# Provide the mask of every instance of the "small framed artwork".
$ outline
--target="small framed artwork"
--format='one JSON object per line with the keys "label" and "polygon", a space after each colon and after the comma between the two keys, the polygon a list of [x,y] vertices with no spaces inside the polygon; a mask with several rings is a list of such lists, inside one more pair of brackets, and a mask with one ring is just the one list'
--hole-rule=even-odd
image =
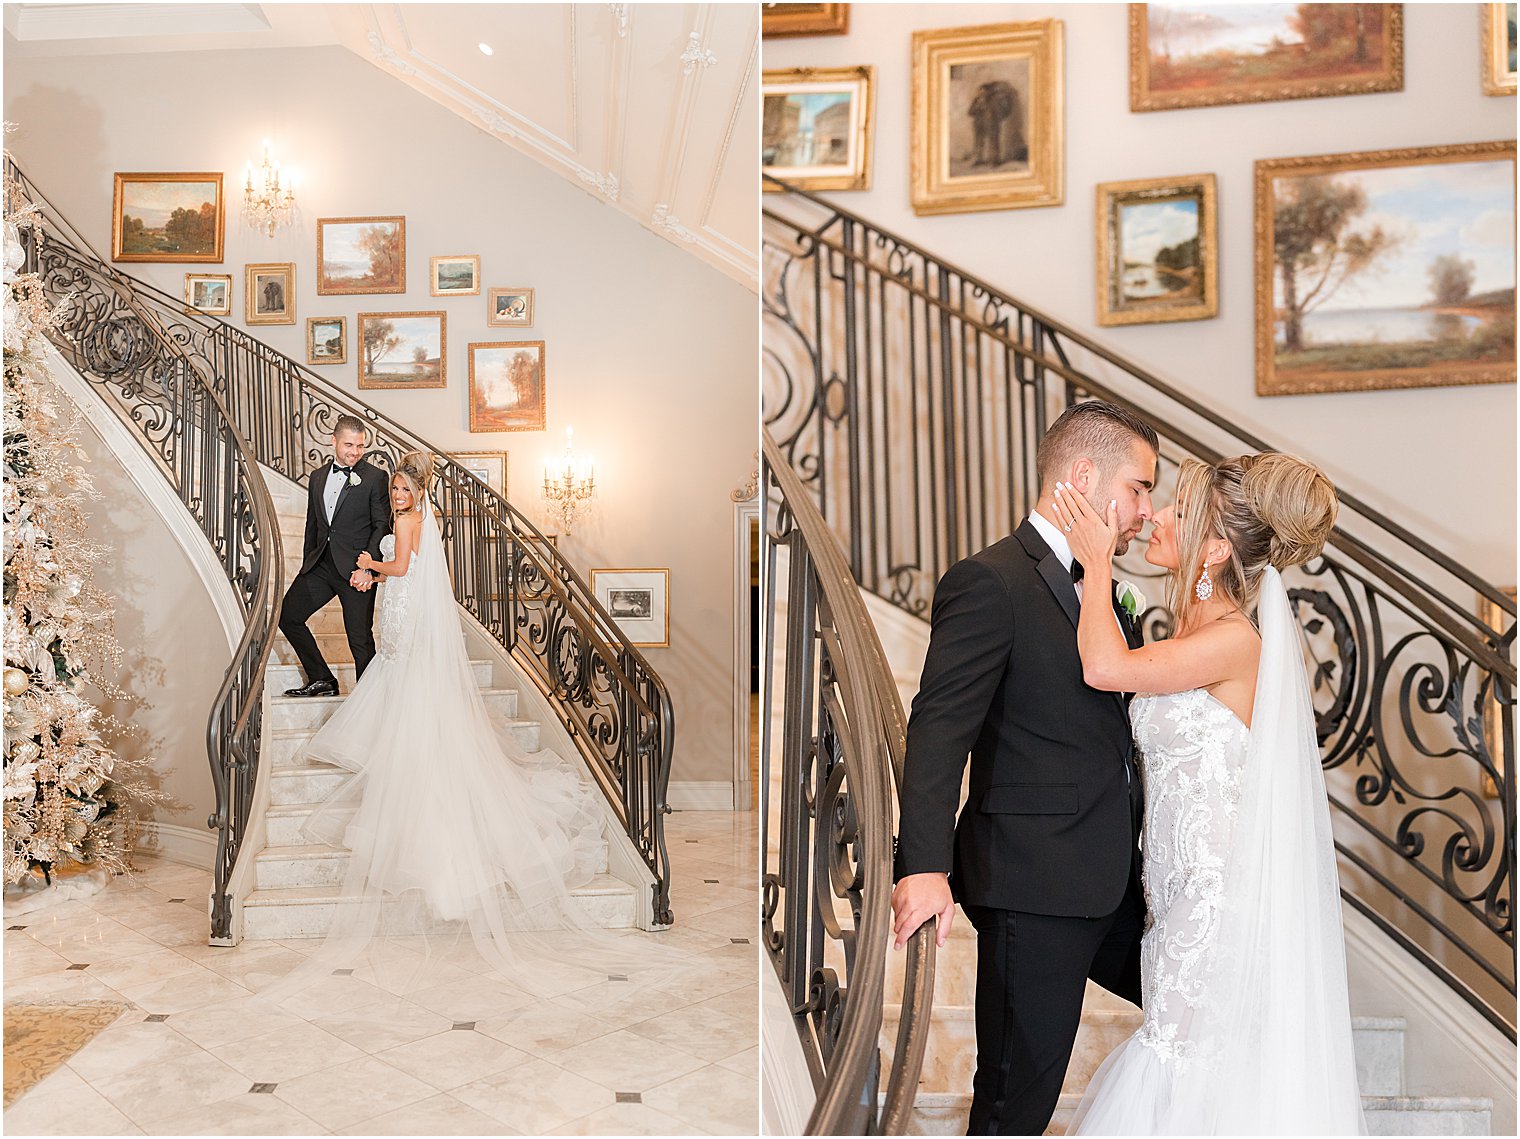
{"label": "small framed artwork", "polygon": [[450,457],[481,481],[501,496],[507,497],[508,451],[464,451],[451,453]]}
{"label": "small framed artwork", "polygon": [[370,217],[318,218],[317,223],[317,295],[348,295],[402,293],[406,291],[405,246],[405,216],[376,216]]}
{"label": "small framed artwork", "polygon": [[194,173],[117,173],[114,177],[112,228],[112,260],[122,262],[223,262],[224,228],[223,176],[220,172]]}
{"label": "small framed artwork", "polygon": [[1106,326],[1210,319],[1218,313],[1217,261],[1216,182],[1212,173],[1182,177],[1107,183],[1097,185],[1096,218],[1098,324]]}
{"label": "small framed artwork", "polygon": [[1060,205],[1064,194],[1064,114],[1063,25],[1060,20],[1046,20],[915,32],[913,42],[911,197],[916,214],[927,215]]}
{"label": "small framed artwork", "polygon": [[[1502,719],[1500,707],[1495,693],[1491,690],[1483,712],[1483,727],[1485,744],[1497,770],[1501,776],[1505,774],[1504,750],[1502,736]],[[1481,620],[1491,628],[1503,629],[1506,614],[1498,604],[1484,596],[1480,595],[1478,601],[1478,614]],[[1482,777],[1482,787],[1485,797],[1499,798],[1498,787],[1494,779],[1485,772]],[[1516,587],[1501,587],[1512,602],[1517,599]]]}
{"label": "small framed artwork", "polygon": [[425,389],[446,387],[446,313],[440,312],[359,313],[357,319],[357,332],[360,338],[358,385],[360,389]]}
{"label": "small framed artwork", "polygon": [[346,317],[341,316],[307,318],[307,364],[312,365],[342,364],[347,362]]}
{"label": "small framed artwork", "polygon": [[1515,382],[1515,141],[1502,141],[1259,161],[1255,163],[1256,387],[1258,395],[1273,395]]}
{"label": "small framed artwork", "polygon": [[591,569],[591,584],[594,595],[635,647],[669,647],[669,569]]}
{"label": "small framed artwork", "polygon": [[[762,172],[804,190],[866,190],[870,189],[872,136],[874,128],[874,67],[864,66],[840,69],[808,69],[768,70],[763,73]],[[763,188],[774,192],[782,188],[767,182]]]}
{"label": "small framed artwork", "polygon": [[464,295],[478,295],[480,291],[480,260],[479,255],[433,256],[430,267],[431,294],[435,296]]}
{"label": "small framed artwork", "polygon": [[531,327],[534,320],[534,288],[490,288],[488,295],[488,307],[487,322],[488,326],[511,327]]}
{"label": "small framed artwork", "polygon": [[1514,96],[1517,91],[1516,63],[1517,49],[1517,5],[1513,3],[1483,3],[1482,48],[1483,86],[1485,94],[1495,96]]}
{"label": "small framed artwork", "polygon": [[849,3],[761,3],[762,33],[765,38],[773,38],[844,34],[848,33]]}
{"label": "small framed artwork", "polygon": [[295,263],[257,263],[245,266],[245,324],[252,325],[294,324],[296,320],[295,303]]}
{"label": "small framed artwork", "polygon": [[230,274],[202,274],[186,273],[184,284],[184,296],[187,313],[198,313],[221,316],[229,315],[231,311],[232,278]]}
{"label": "small framed artwork", "polygon": [[1134,112],[1404,90],[1402,4],[1388,3],[1249,4],[1139,3],[1129,5],[1130,103]]}
{"label": "small framed artwork", "polygon": [[471,432],[517,431],[544,430],[546,418],[546,376],[545,343],[541,341],[474,343],[468,345],[470,360],[469,406],[469,428]]}

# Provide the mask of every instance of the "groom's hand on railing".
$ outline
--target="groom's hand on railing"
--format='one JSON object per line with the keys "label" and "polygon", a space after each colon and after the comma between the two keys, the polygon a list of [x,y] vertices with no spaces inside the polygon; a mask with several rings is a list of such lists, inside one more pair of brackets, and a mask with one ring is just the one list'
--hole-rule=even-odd
{"label": "groom's hand on railing", "polygon": [[943,873],[932,872],[907,875],[900,879],[895,888],[892,897],[894,948],[901,949],[925,921],[935,917],[939,919],[936,934],[937,945],[943,947],[949,934],[955,911],[955,904],[948,882],[948,876]]}

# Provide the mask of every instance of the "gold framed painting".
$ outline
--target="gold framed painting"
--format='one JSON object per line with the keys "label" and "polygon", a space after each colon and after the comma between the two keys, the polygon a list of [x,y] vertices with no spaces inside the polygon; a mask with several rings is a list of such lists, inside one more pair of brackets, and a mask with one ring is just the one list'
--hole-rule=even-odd
{"label": "gold framed painting", "polygon": [[468,295],[480,295],[480,259],[478,255],[433,256],[430,263],[430,280],[431,294],[435,296]]}
{"label": "gold framed painting", "polygon": [[632,569],[592,568],[591,583],[593,593],[631,643],[640,648],[669,647],[669,569]]}
{"label": "gold framed painting", "polygon": [[232,278],[230,274],[206,274],[186,273],[184,280],[184,296],[187,314],[202,314],[220,316],[230,315],[231,309]]}
{"label": "gold framed painting", "polygon": [[346,316],[341,316],[327,317],[308,317],[306,323],[307,365],[331,365],[347,363],[347,351]]}
{"label": "gold framed painting", "polygon": [[353,295],[402,293],[406,291],[406,245],[404,216],[317,218],[317,295]]}
{"label": "gold framed painting", "polygon": [[1272,395],[1515,382],[1515,141],[1503,141],[1258,161],[1255,165],[1256,387],[1258,395]]}
{"label": "gold framed painting", "polygon": [[1215,175],[1199,175],[1098,184],[1096,191],[1097,299],[1098,324],[1106,326],[1198,320],[1218,315],[1218,243]]}
{"label": "gold framed painting", "polygon": [[762,17],[762,33],[765,38],[774,38],[846,34],[848,30],[850,5],[846,3],[763,3],[761,7]]}
{"label": "gold framed painting", "polygon": [[1131,111],[1139,112],[1404,90],[1403,5],[1386,3],[1252,4],[1137,3],[1129,5],[1129,71]]}
{"label": "gold framed painting", "polygon": [[459,451],[450,453],[450,457],[462,466],[471,474],[503,497],[507,497],[508,489],[508,452],[504,450],[498,451]]}
{"label": "gold framed painting", "polygon": [[534,320],[534,288],[494,287],[489,289],[488,300],[487,325],[495,327],[531,327]]}
{"label": "gold framed painting", "polygon": [[187,173],[118,172],[114,176],[112,223],[112,261],[125,262],[187,263],[223,261],[224,223],[223,175],[219,172]]}
{"label": "gold framed painting", "polygon": [[295,263],[253,263],[245,266],[245,324],[252,325],[294,324],[296,320],[295,301]]}
{"label": "gold framed painting", "polygon": [[[762,173],[805,190],[869,190],[871,182],[871,156],[874,125],[874,67],[862,66],[849,68],[766,70],[763,74],[762,111]],[[765,181],[763,189],[773,192],[782,188]]]}
{"label": "gold framed painting", "polygon": [[469,399],[469,428],[470,432],[544,431],[546,419],[546,374],[545,341],[473,343],[468,345],[470,366]]}
{"label": "gold framed painting", "polygon": [[446,313],[436,312],[358,313],[356,332],[360,341],[358,384],[359,389],[428,389],[446,387]]}
{"label": "gold framed painting", "polygon": [[1481,48],[1484,93],[1493,96],[1514,96],[1517,90],[1516,61],[1517,5],[1513,3],[1489,3],[1482,5]]}
{"label": "gold framed painting", "polygon": [[915,32],[913,39],[911,198],[916,214],[928,215],[1060,205],[1064,196],[1064,114],[1063,25],[1059,19]]}
{"label": "gold framed painting", "polygon": [[[1501,737],[1502,729],[1502,718],[1499,703],[1492,692],[1483,712],[1483,726],[1485,745],[1500,775],[1505,774],[1504,754]],[[1479,618],[1491,628],[1498,630],[1503,628],[1505,612],[1497,603],[1480,594],[1477,609]],[[1483,794],[1490,798],[1498,798],[1498,784],[1485,772],[1482,777]],[[1500,587],[1513,603],[1517,597],[1517,587]]]}

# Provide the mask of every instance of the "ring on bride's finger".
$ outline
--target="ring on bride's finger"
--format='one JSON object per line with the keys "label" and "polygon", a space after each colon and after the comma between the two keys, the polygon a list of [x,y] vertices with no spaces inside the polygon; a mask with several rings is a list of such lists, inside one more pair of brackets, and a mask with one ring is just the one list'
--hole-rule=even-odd
{"label": "ring on bride's finger", "polygon": [[1070,532],[1072,528],[1071,524],[1067,524],[1063,528],[1065,532]]}

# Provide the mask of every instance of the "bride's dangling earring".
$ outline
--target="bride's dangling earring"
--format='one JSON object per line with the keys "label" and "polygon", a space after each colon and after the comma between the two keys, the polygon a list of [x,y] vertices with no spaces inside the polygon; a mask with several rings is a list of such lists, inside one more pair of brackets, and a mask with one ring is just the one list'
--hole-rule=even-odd
{"label": "bride's dangling earring", "polygon": [[1195,596],[1200,601],[1206,601],[1213,595],[1214,587],[1206,565],[1195,587]]}

